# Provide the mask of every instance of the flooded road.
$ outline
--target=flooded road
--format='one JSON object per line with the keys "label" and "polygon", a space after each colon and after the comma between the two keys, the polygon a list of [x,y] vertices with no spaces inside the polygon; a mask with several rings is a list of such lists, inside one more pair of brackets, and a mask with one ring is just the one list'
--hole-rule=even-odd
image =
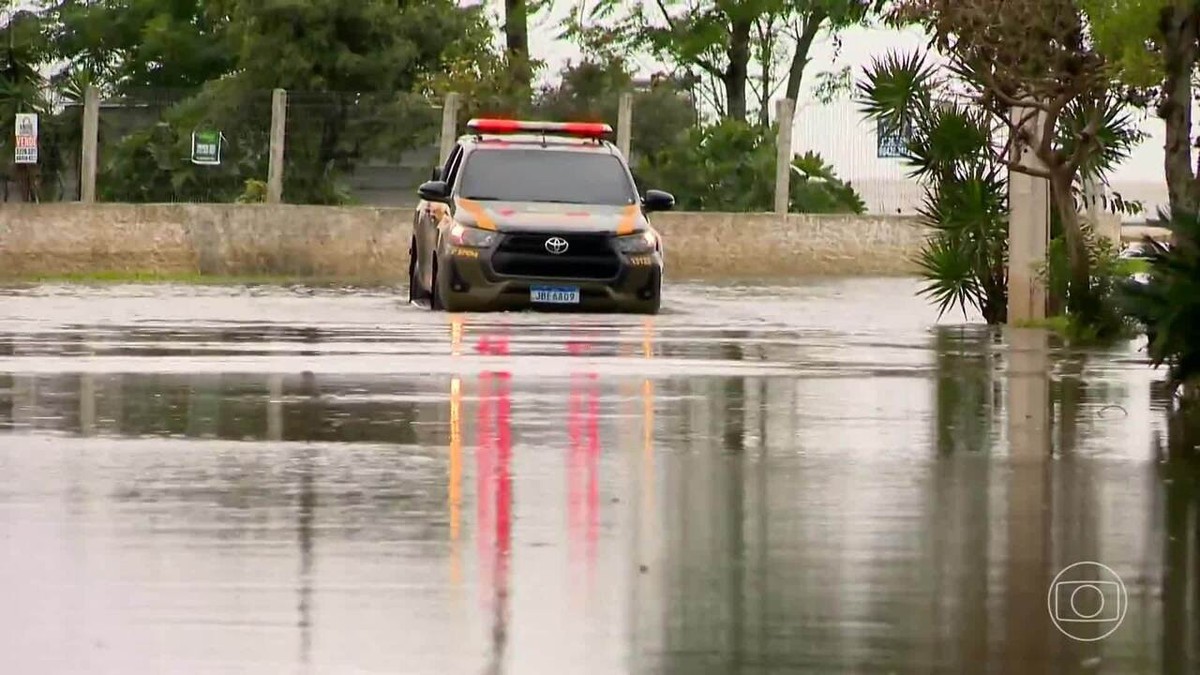
{"label": "flooded road", "polygon": [[[517,314],[448,316],[406,306],[397,294],[330,290],[131,286],[92,288],[46,286],[0,293],[0,673],[82,673],[1195,673],[1200,667],[1200,586],[1196,472],[1166,455],[1166,417],[1138,343],[1088,354],[1028,344],[1011,351],[1011,338],[937,317],[908,280],[815,281],[794,287],[674,286],[663,315],[654,318]],[[1101,586],[1055,575],[1075,562],[1100,562],[1120,577],[1108,604],[1076,605]]]}

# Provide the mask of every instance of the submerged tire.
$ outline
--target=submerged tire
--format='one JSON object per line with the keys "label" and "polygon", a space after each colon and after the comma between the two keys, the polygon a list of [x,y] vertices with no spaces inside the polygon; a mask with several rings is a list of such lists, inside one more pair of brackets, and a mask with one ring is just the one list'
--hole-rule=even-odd
{"label": "submerged tire", "polygon": [[435,255],[433,261],[432,278],[430,300],[429,306],[431,311],[445,311],[440,291],[441,279],[439,272],[439,267]]}
{"label": "submerged tire", "polygon": [[427,294],[420,290],[416,274],[417,264],[415,239],[410,243],[409,258],[409,270],[408,279],[409,303],[426,299]]}

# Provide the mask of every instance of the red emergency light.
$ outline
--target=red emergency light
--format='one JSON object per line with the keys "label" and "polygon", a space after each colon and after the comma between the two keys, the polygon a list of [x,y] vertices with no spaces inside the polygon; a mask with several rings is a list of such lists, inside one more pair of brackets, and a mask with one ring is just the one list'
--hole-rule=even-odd
{"label": "red emergency light", "polygon": [[467,129],[474,134],[505,134],[526,133],[559,134],[591,138],[599,138],[613,133],[612,127],[606,123],[529,121],[493,118],[474,118],[467,122]]}

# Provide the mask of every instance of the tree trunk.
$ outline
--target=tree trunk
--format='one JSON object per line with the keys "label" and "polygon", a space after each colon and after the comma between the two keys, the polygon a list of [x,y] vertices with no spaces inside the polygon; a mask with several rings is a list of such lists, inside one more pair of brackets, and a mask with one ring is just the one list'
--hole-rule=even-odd
{"label": "tree trunk", "polygon": [[1196,10],[1190,7],[1172,5],[1163,9],[1160,18],[1160,28],[1163,38],[1164,78],[1163,99],[1158,113],[1165,123],[1164,162],[1170,208],[1173,214],[1196,213],[1200,203],[1200,196],[1191,161],[1191,131],[1192,103],[1191,80],[1197,57],[1198,18]]}
{"label": "tree trunk", "polygon": [[505,0],[505,22],[504,29],[506,41],[506,49],[513,75],[517,85],[525,90],[530,90],[532,83],[532,74],[528,43],[528,9],[526,0]]}
{"label": "tree trunk", "polygon": [[766,129],[770,128],[770,105],[772,88],[771,84],[774,78],[772,55],[775,47],[775,37],[769,33],[771,26],[768,26],[765,36],[761,28],[759,34],[759,61],[761,65],[761,86],[759,100],[758,123],[761,128]]}
{"label": "tree trunk", "polygon": [[805,69],[809,62],[808,56],[813,42],[826,18],[823,12],[816,11],[809,16],[797,41],[789,69],[789,74],[785,96],[792,101],[797,101]]}
{"label": "tree trunk", "polygon": [[751,21],[736,19],[731,21],[730,43],[727,51],[728,65],[722,79],[726,94],[727,103],[726,118],[742,121],[747,120],[747,84],[751,51],[751,43],[750,36],[753,25]]}
{"label": "tree trunk", "polygon": [[1072,196],[1071,187],[1073,176],[1054,175],[1050,180],[1051,196],[1059,215],[1067,250],[1069,272],[1067,306],[1068,311],[1086,321],[1097,314],[1090,287],[1090,268],[1087,247],[1083,237],[1079,216]]}

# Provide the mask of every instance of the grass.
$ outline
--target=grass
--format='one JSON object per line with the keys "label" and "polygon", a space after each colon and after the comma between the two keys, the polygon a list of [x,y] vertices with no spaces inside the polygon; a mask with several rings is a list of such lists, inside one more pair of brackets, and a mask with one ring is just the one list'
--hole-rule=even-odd
{"label": "grass", "polygon": [[1121,341],[1135,338],[1138,332],[1133,326],[1127,325],[1114,335],[1099,335],[1096,329],[1068,315],[1056,315],[1041,319],[1027,320],[1014,322],[1014,327],[1025,328],[1045,329],[1063,340],[1071,347],[1105,347],[1113,345]]}
{"label": "grass", "polygon": [[1012,324],[1018,328],[1044,329],[1064,337],[1070,329],[1071,325],[1070,317],[1062,315],[1047,317],[1043,319],[1033,319],[1017,321]]}
{"label": "grass", "polygon": [[254,285],[285,286],[303,285],[311,287],[357,285],[373,287],[393,285],[398,282],[375,279],[363,279],[289,275],[229,275],[186,272],[167,273],[148,271],[129,271],[107,270],[94,272],[45,275],[20,275],[0,280],[0,285],[20,285],[58,283],[88,285],[148,284],[175,284],[221,286]]}

